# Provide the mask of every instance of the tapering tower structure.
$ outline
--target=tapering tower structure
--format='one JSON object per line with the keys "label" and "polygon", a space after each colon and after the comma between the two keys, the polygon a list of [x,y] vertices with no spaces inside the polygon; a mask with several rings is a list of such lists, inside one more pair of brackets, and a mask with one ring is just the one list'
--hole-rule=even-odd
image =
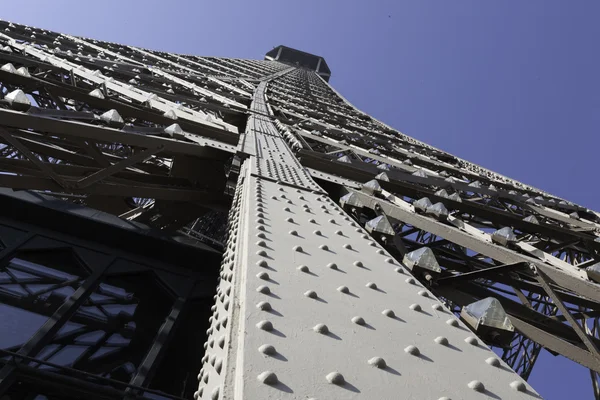
{"label": "tapering tower structure", "polygon": [[0,261],[0,398],[5,399],[239,399],[533,399],[541,397],[526,382],[542,347],[589,368],[596,394],[600,364],[597,315],[600,310],[599,215],[590,210],[485,169],[413,139],[357,110],[328,84],[332,72],[324,58],[281,45],[259,60],[205,57],[160,52],[0,21]]}

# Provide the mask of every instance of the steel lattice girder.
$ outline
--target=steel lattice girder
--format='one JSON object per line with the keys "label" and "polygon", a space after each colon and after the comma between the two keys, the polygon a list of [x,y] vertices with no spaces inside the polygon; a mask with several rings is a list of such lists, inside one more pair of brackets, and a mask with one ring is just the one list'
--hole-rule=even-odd
{"label": "steel lattice girder", "polygon": [[[44,207],[27,207],[39,221],[68,220],[61,229],[103,243],[122,235],[127,241],[112,240],[122,248],[148,249],[164,240],[199,246],[208,255],[225,250],[205,349],[196,397],[215,399],[313,396],[322,392],[333,398],[393,398],[401,390],[405,397],[476,398],[480,391],[500,397],[539,397],[532,389],[506,367],[451,313],[485,297],[497,298],[518,333],[503,357],[526,380],[542,346],[599,372],[597,332],[584,322],[594,321],[600,311],[597,285],[584,270],[600,259],[600,219],[595,212],[485,169],[406,136],[354,108],[311,68],[280,62],[177,55],[78,37],[0,21],[0,85],[4,99],[0,101],[0,186],[31,191],[4,198],[12,206],[42,197]],[[77,396],[137,397],[157,379],[141,370],[159,368],[166,346],[156,339],[126,387],[84,376],[59,383]],[[125,220],[110,221],[112,228],[97,238],[64,212],[72,202],[118,215]],[[187,293],[164,305],[166,319],[156,334],[171,339],[189,297]],[[438,266],[426,273],[409,263],[414,275],[400,261],[411,251],[423,252]],[[30,367],[17,378],[41,384],[61,375],[46,376]],[[386,222],[385,229],[367,234],[362,226],[375,219]],[[221,227],[212,222],[223,221],[229,208],[227,244],[223,248]],[[339,208],[334,202],[349,192],[356,200]],[[302,63],[322,58],[299,52]],[[156,233],[139,222],[161,229],[161,241],[156,242]],[[96,212],[80,206],[75,212],[91,216]],[[2,390],[17,390],[6,380]],[[15,378],[7,363],[4,373]],[[597,389],[597,372],[592,373],[593,383]]]}

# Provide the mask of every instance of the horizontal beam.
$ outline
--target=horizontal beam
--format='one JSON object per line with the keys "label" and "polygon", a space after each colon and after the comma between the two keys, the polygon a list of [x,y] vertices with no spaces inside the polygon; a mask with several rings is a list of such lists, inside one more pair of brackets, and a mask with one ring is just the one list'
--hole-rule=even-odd
{"label": "horizontal beam", "polygon": [[352,189],[347,189],[351,192],[356,194],[363,204],[373,207],[378,204],[386,215],[419,228],[440,237],[489,257],[502,263],[509,264],[524,262],[533,264],[544,272],[559,286],[592,300],[600,305],[600,288],[597,284],[587,281],[583,273],[579,275],[574,272],[561,270],[557,268],[543,263],[536,259],[526,256],[515,251],[492,243],[485,242],[478,238],[457,228],[444,224],[429,217],[423,216],[411,211],[406,210],[389,202],[381,200]]}
{"label": "horizontal beam", "polygon": [[0,70],[0,81],[12,83],[16,85],[34,89],[46,89],[54,95],[73,99],[87,104],[91,107],[97,108],[101,110],[108,110],[113,109],[117,110],[122,117],[133,118],[151,122],[157,124],[167,126],[177,122],[184,131],[203,137],[211,138],[221,142],[233,145],[237,143],[239,134],[203,124],[194,123],[191,121],[182,119],[175,121],[165,116],[158,112],[142,107],[135,106],[130,103],[121,102],[117,99],[109,98],[104,99],[88,95],[89,90],[87,90],[73,86],[53,82],[36,77],[26,77]]}
{"label": "horizontal beam", "polygon": [[[97,183],[94,185],[83,189],[71,188],[67,192],[77,194],[100,195],[110,196],[151,198],[174,201],[197,202],[204,204],[209,204],[213,203],[218,204],[224,202],[226,198],[223,194],[200,190],[184,189],[177,188],[146,185],[139,183],[123,184],[107,183]],[[17,190],[47,190],[55,192],[63,191],[64,189],[50,178],[0,174],[0,187],[5,187]],[[73,182],[71,179],[66,182]]]}
{"label": "horizontal beam", "polygon": [[473,280],[504,273],[510,272],[521,269],[525,268],[529,265],[523,261],[518,263],[508,264],[487,268],[474,271],[451,276],[448,276],[437,279],[434,281],[439,285],[444,284],[448,284],[454,282],[464,280]]}
{"label": "horizontal beam", "polygon": [[[524,221],[522,216],[517,216],[505,211],[492,208],[486,205],[468,201],[459,202],[435,195],[433,190],[423,185],[435,187],[446,187],[450,185],[444,179],[433,177],[420,177],[398,171],[389,174],[390,182],[380,181],[381,186],[399,195],[405,195],[415,198],[427,197],[434,203],[440,201],[452,208],[465,212],[501,225],[511,225],[524,232],[544,235],[566,240],[577,238],[588,241],[593,248],[600,250],[600,243],[593,241],[595,236],[588,233],[548,224],[536,224]],[[382,171],[377,169],[376,166],[363,163],[350,164],[338,162],[324,158],[320,153],[310,152],[306,150],[300,150],[300,159],[303,165],[307,167],[339,176],[362,183],[372,180],[374,176]],[[468,185],[464,184],[462,190],[468,190]]]}
{"label": "horizontal beam", "polygon": [[[596,368],[597,364],[593,356],[586,349],[575,332],[568,326],[561,323],[552,317],[540,313],[528,307],[503,297],[493,296],[493,292],[473,284],[469,284],[460,288],[439,287],[437,293],[462,306],[470,304],[480,299],[492,296],[498,299],[509,316],[511,321],[517,330],[527,337],[543,346],[585,366]],[[595,343],[600,343],[599,339],[592,339]]]}
{"label": "horizontal beam", "polygon": [[69,121],[42,117],[5,109],[0,109],[0,124],[6,126],[21,129],[32,129],[39,132],[47,133],[62,137],[70,137],[91,139],[95,141],[109,143],[119,143],[146,148],[153,147],[164,146],[165,151],[191,155],[202,156],[204,151],[204,146],[172,139],[128,133],[116,129],[94,125],[73,121]]}
{"label": "horizontal beam", "polygon": [[536,327],[518,318],[511,316],[511,321],[516,330],[537,343],[544,347],[590,369],[598,371],[597,363],[592,354],[588,351],[561,339],[542,329]]}
{"label": "horizontal beam", "polygon": [[123,250],[130,254],[138,254],[173,266],[179,266],[196,271],[199,276],[213,276],[221,262],[221,253],[204,244],[162,231],[150,228],[145,225],[131,221],[125,221],[113,215],[72,203],[60,201],[40,193],[24,191],[13,191],[9,189],[0,188],[0,219],[3,225],[12,226],[16,229],[28,231],[39,228],[50,230],[50,232],[44,230],[42,235],[52,237],[58,233],[84,240],[88,240],[106,246]]}

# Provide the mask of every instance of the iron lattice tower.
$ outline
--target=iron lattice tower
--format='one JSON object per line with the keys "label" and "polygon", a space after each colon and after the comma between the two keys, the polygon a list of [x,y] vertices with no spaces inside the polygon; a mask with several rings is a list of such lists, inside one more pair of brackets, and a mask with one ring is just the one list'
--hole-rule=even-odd
{"label": "iron lattice tower", "polygon": [[532,399],[540,397],[526,382],[542,347],[589,368],[596,396],[600,366],[598,343],[600,216],[595,212],[460,159],[406,136],[356,109],[328,84],[331,72],[323,58],[279,45],[261,61],[171,54],[72,36],[0,21],[0,169],[0,303],[2,314],[0,399],[113,398],[285,399],[326,398]]}

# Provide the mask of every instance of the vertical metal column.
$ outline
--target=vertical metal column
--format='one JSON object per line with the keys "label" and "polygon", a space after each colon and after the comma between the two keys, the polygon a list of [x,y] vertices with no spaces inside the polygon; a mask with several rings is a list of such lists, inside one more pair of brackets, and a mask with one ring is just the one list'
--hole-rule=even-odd
{"label": "vertical metal column", "polygon": [[536,392],[501,361],[399,263],[330,199],[301,166],[269,118],[263,115],[269,110],[266,96],[267,80],[256,88],[251,109],[262,114],[250,117],[247,131],[237,149],[248,156],[242,164],[229,221],[229,238],[222,265],[220,282],[196,397],[202,399],[343,398],[393,399],[398,398],[480,399],[483,394],[495,398],[539,398]]}

